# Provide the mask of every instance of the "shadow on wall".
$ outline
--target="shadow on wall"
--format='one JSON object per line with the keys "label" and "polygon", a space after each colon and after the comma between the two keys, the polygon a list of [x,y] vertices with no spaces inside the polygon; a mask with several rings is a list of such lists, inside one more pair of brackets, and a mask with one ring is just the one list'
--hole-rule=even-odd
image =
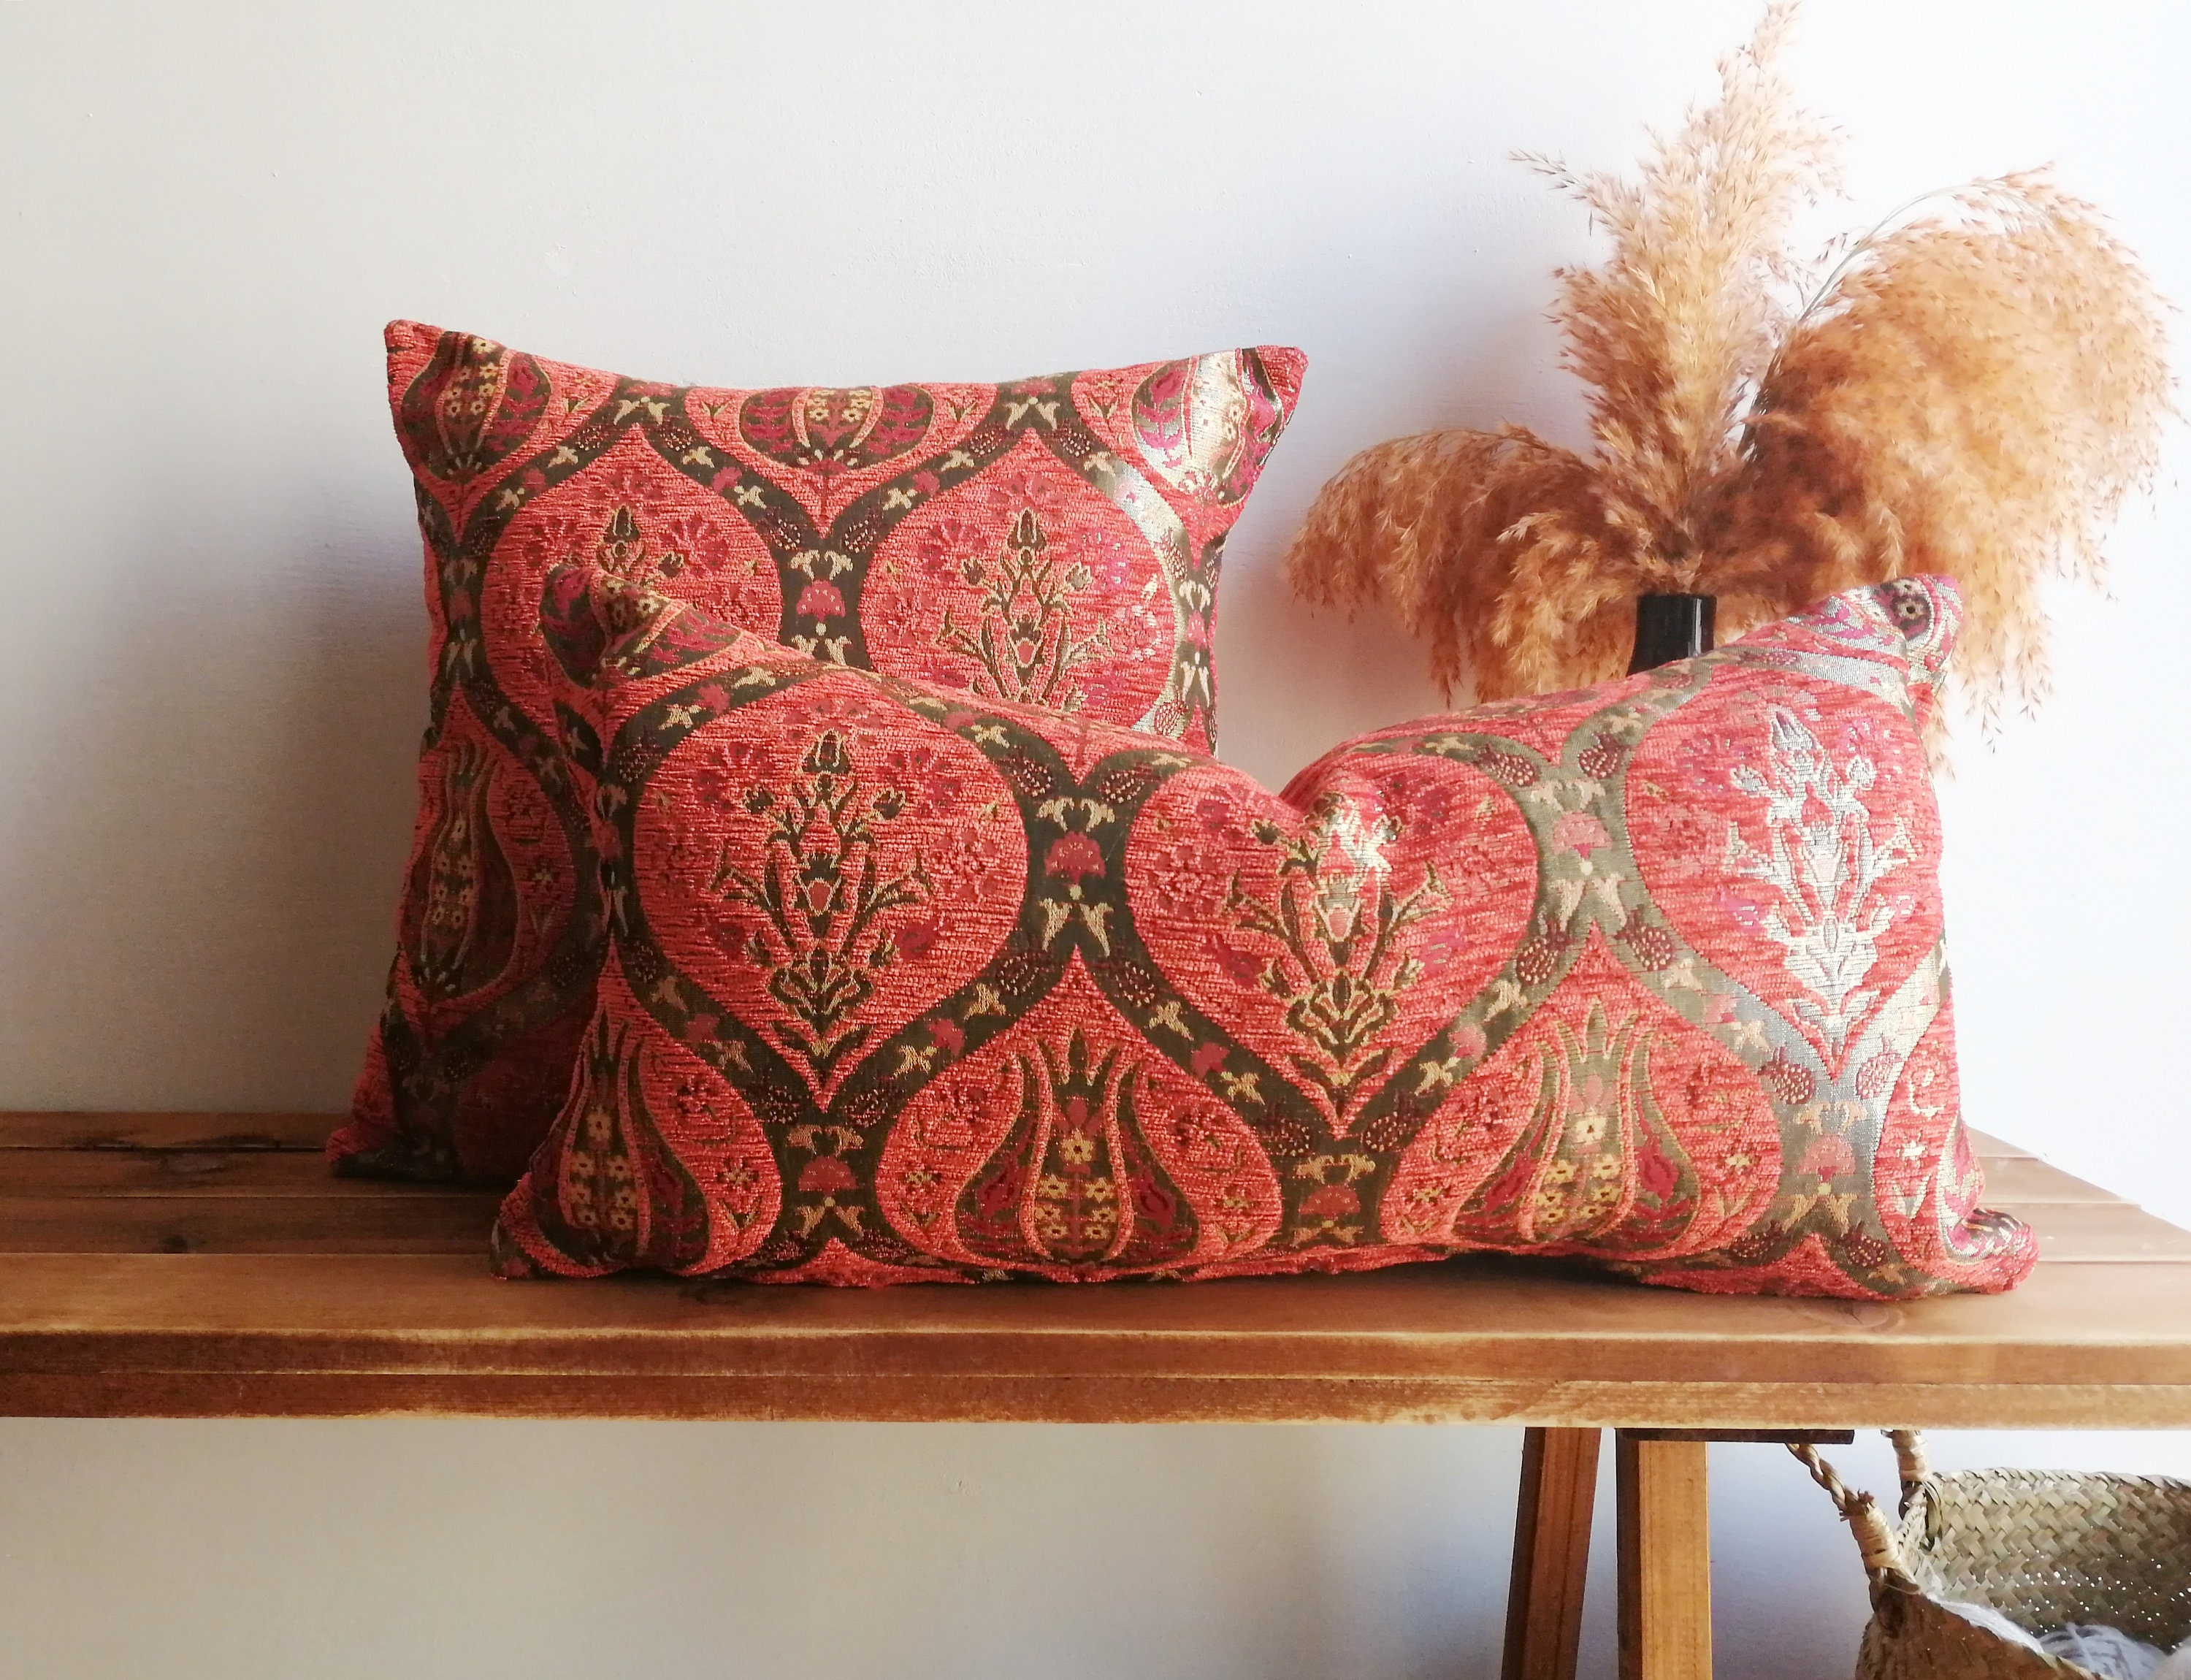
{"label": "shadow on wall", "polygon": [[107,539],[141,556],[125,589],[69,603],[77,647],[60,693],[44,696],[49,738],[21,743],[14,840],[0,854],[0,888],[9,905],[0,977],[0,1102],[10,1107],[335,1108],[345,1105],[392,948],[392,908],[413,815],[412,767],[424,710],[424,634],[415,531],[405,521],[310,507],[309,482],[292,478],[278,493],[291,504],[244,534],[238,510],[206,501],[210,477],[174,498],[145,497],[134,512],[143,528]]}

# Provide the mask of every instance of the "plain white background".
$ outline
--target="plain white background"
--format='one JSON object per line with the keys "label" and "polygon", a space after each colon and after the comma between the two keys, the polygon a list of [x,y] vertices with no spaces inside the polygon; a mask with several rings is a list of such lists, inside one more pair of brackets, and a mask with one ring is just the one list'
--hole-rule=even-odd
{"label": "plain white background", "polygon": [[[1225,755],[1274,783],[1345,734],[1431,708],[1417,651],[1372,617],[1349,626],[1293,604],[1274,562],[1310,496],[1354,448],[1426,425],[1522,421],[1574,441],[1580,410],[1543,317],[1551,266],[1596,254],[1585,217],[1506,158],[1517,146],[1622,168],[1752,24],[1750,0],[948,4],[0,4],[0,567],[8,594],[0,709],[0,1107],[327,1108],[344,1102],[386,963],[424,690],[416,533],[383,401],[378,325],[410,314],[571,360],[663,378],[747,384],[1009,376],[1276,339],[1311,352],[1304,403],[1231,548],[1220,626]],[[0,1673],[344,1680],[402,1676],[1434,1677],[1494,1671],[1518,1436],[1495,1430],[765,1427],[389,1422],[0,1424]],[[2056,702],[1989,747],[1965,734],[1947,790],[1949,907],[1971,1119],[2191,1222],[2183,1034],[2191,602],[2180,434],[2156,495],[2118,532],[2112,595],[2061,600]],[[1926,187],[2047,160],[2105,206],[2171,296],[2191,299],[2191,11],[2178,0],[1817,0],[1794,66],[1808,94],[1851,130],[1852,225]],[[1716,1449],[1722,1672],[1760,1678],[1846,1675],[1863,1609],[1855,1552],[1820,1499],[1777,1449]],[[2183,1438],[1961,1436],[1940,1457],[2191,1471]],[[1611,1671],[1603,1569],[1585,1666]]]}

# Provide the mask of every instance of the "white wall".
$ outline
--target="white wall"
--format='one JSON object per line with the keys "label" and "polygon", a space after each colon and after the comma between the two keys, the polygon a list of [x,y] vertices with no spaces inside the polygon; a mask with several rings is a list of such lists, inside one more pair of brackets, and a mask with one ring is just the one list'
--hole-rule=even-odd
{"label": "white wall", "polygon": [[[1352,730],[1428,708],[1414,649],[1295,607],[1274,572],[1283,540],[1324,476],[1364,442],[1434,424],[1520,420],[1574,439],[1579,410],[1541,317],[1550,266],[1593,254],[1584,218],[1505,158],[1517,145],[1622,167],[1750,25],[1752,0],[1028,4],[0,4],[0,565],[9,628],[0,701],[0,1107],[338,1108],[378,999],[424,707],[416,535],[381,396],[379,322],[408,313],[576,361],[664,377],[740,384],[1002,376],[1276,339],[1311,350],[1305,405],[1232,545],[1220,639],[1227,755],[1274,782]],[[0,1421],[0,1672],[31,1677],[735,1675],[1428,1677],[1494,1670],[1517,1438],[1491,1431]],[[2191,593],[2181,438],[2159,498],[2120,532],[2114,598],[2063,602],[2057,702],[1990,751],[1966,738],[1948,801],[1959,1004],[1972,1119],[2179,1219],[2191,1219],[2191,1119],[2182,1091]],[[2171,295],[2191,300],[2191,11],[2179,0],[1815,0],[1797,74],[1852,133],[1853,223],[1924,187],[2049,158],[2116,215]],[[1722,1671],[1779,1679],[1847,1673],[1862,1605],[1854,1553],[1821,1501],[1776,1449],[1718,1449]],[[1938,1444],[1948,1461],[2055,1460],[2191,1472],[2184,1438],[1966,1437]],[[1602,1592],[1585,1666],[1611,1671]]]}

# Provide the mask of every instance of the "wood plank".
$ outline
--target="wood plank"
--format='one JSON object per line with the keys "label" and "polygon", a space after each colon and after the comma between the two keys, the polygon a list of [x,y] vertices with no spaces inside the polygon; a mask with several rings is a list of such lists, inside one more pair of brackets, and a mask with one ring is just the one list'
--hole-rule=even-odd
{"label": "wood plank", "polygon": [[1706,1446],[1703,1442],[1642,1439],[1623,1431],[1616,1438],[1619,1524],[1618,1645],[1619,1680],[1710,1680],[1711,1667],[1710,1546]]}
{"label": "wood plank", "polygon": [[94,1410],[156,1393],[180,1415],[212,1403],[255,1412],[441,1409],[629,1415],[1401,1420],[1699,1428],[2182,1427],[2191,1423],[2191,1267],[2046,1266],[2017,1294],[1892,1304],[1690,1296],[1480,1259],[1353,1276],[1090,1290],[1012,1285],[837,1291],[631,1278],[586,1284],[497,1284],[475,1256],[23,1256],[0,1267],[0,1404]]}
{"label": "wood plank", "polygon": [[0,1239],[10,1256],[33,1255],[212,1254],[285,1256],[438,1254],[469,1256],[484,1271],[487,1241],[500,1198],[478,1193],[444,1192],[424,1196],[397,1193],[365,1198],[167,1194],[44,1199],[0,1195]]}
{"label": "wood plank", "polygon": [[1990,1164],[1993,1160],[2001,1159],[2033,1159],[2029,1151],[1987,1133],[1971,1128],[1967,1133],[1974,1154],[1982,1161]]}
{"label": "wood plank", "polygon": [[810,1376],[598,1376],[334,1373],[312,1371],[29,1373],[0,1370],[0,1416],[225,1418],[230,1417],[470,1416],[681,1421],[1118,1423],[1342,1423],[1604,1427],[1633,1417],[1660,1422],[1802,1424],[1824,1414],[1855,1419],[1862,1428],[2004,1429],[2181,1429],[2191,1427],[2191,1385],[2166,1389],[2020,1386],[2012,1391],[1932,1385],[1810,1392],[1728,1385],[1265,1381],[1215,1378],[1036,1376],[819,1378]]}
{"label": "wood plank", "polygon": [[840,1292],[635,1278],[588,1284],[504,1285],[487,1276],[481,1252],[493,1195],[332,1177],[315,1152],[331,1115],[0,1115],[0,1409],[63,1415],[344,1415],[373,1411],[709,1417],[1409,1420],[1710,1429],[1866,1427],[2178,1427],[2191,1422],[2191,1237],[2027,1155],[1990,1157],[1994,1202],[2032,1219],[2047,1259],[2029,1284],[2007,1297],[1898,1303],[1705,1298],[1639,1288],[1547,1263],[1483,1256],[1367,1275],[1083,1290],[1037,1285]]}
{"label": "wood plank", "polygon": [[[321,1153],[267,1149],[17,1149],[0,1151],[0,1197],[106,1199],[147,1196],[430,1199],[477,1193],[445,1186],[336,1176]],[[5,1227],[0,1225],[0,1250],[6,1247]]]}
{"label": "wood plank", "polygon": [[1530,1428],[1525,1435],[1502,1664],[1502,1680],[1575,1680],[1602,1432],[1595,1429]]}
{"label": "wood plank", "polygon": [[[331,1327],[396,1337],[533,1335],[639,1350],[674,1343],[686,1358],[711,1347],[742,1360],[754,1349],[920,1347],[1008,1338],[1031,1348],[1112,1348],[1180,1370],[1223,1370],[1228,1347],[1297,1354],[1299,1368],[1352,1374],[1449,1373],[1453,1347],[1498,1351],[1523,1375],[1542,1358],[1617,1361],[1633,1377],[1720,1378],[1729,1368],[1665,1370],[1674,1351],[1740,1361],[1744,1371],[1807,1375],[1915,1353],[1927,1360],[1969,1355],[1972,1364],[1939,1370],[1943,1379],[2019,1380],[1978,1365],[2022,1349],[2117,1350],[2153,1363],[2126,1373],[2151,1381],[2191,1381],[2191,1267],[2046,1267],[2013,1294],[1883,1303],[1768,1296],[1709,1297],[1570,1275],[1490,1256],[1348,1276],[1243,1280],[1188,1286],[927,1285],[886,1290],[836,1290],[636,1276],[589,1282],[501,1285],[456,1261],[378,1261],[333,1256],[163,1261],[133,1256],[23,1256],[0,1268],[0,1335],[316,1334]],[[2021,1381],[2060,1380],[2064,1371],[2022,1373]]]}
{"label": "wood plank", "polygon": [[40,1112],[0,1112],[0,1149],[253,1148],[317,1151],[345,1116],[322,1113],[256,1113],[47,1111]]}
{"label": "wood plank", "polygon": [[[1892,1303],[1758,1296],[1710,1297],[1558,1274],[1523,1262],[1477,1258],[1348,1276],[1243,1280],[1189,1286],[928,1285],[876,1291],[835,1290],[633,1276],[583,1283],[498,1284],[465,1259],[370,1260],[339,1256],[149,1258],[23,1255],[0,1268],[0,1350],[29,1336],[76,1348],[105,1338],[208,1340],[213,1353],[253,1336],[309,1340],[319,1357],[350,1342],[373,1357],[428,1345],[484,1369],[658,1369],[666,1352],[685,1370],[780,1369],[788,1371],[918,1368],[956,1349],[998,1370],[1139,1369],[1240,1375],[1305,1370],[1340,1375],[1454,1375],[1458,1352],[1474,1355],[1471,1375],[1687,1380],[1868,1381],[2191,1382],[2191,1268],[2134,1266],[2044,1267],[2016,1293]],[[548,1365],[512,1359],[529,1338]],[[2061,1354],[2052,1370],[2012,1362]]]}
{"label": "wood plank", "polygon": [[2025,1220],[2038,1235],[2042,1263],[2147,1263],[2191,1264],[2191,1233],[2126,1202],[2041,1204],[1990,1204]]}
{"label": "wood plank", "polygon": [[1987,1205],[2067,1204],[2122,1203],[2125,1199],[2074,1176],[2044,1162],[2028,1159],[1983,1162],[1985,1187],[1981,1200]]}

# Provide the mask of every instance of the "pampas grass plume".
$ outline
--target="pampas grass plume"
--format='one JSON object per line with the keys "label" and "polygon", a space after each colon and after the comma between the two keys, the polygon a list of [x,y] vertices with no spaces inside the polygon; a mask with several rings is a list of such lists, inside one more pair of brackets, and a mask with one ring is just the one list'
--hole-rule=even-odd
{"label": "pampas grass plume", "polygon": [[1919,201],[1844,248],[1822,282],[1788,249],[1795,212],[1839,188],[1833,131],[1798,106],[1778,63],[1797,13],[1796,0],[1773,0],[1751,42],[1722,61],[1720,99],[1653,145],[1638,179],[1577,174],[1540,157],[1523,159],[1587,205],[1613,248],[1600,268],[1561,271],[1552,316],[1567,342],[1562,362],[1588,385],[1593,450],[1586,458],[1520,429],[1438,431],[1377,445],[1352,458],[1321,493],[1286,557],[1289,578],[1307,600],[1346,607],[1379,599],[1428,644],[1432,675],[1450,692],[1482,701],[1602,681],[1625,668],[1639,593],[1716,595],[1724,635],[1791,612],[1833,590],[1916,572],[1955,578],[1969,610],[1958,670],[1989,727],[2008,696],[2034,705],[2047,688],[2041,581],[2052,572],[2097,582],[2100,534],[2154,472],[2171,403],[2164,303],[2097,209],[2036,171],[1979,181]]}

